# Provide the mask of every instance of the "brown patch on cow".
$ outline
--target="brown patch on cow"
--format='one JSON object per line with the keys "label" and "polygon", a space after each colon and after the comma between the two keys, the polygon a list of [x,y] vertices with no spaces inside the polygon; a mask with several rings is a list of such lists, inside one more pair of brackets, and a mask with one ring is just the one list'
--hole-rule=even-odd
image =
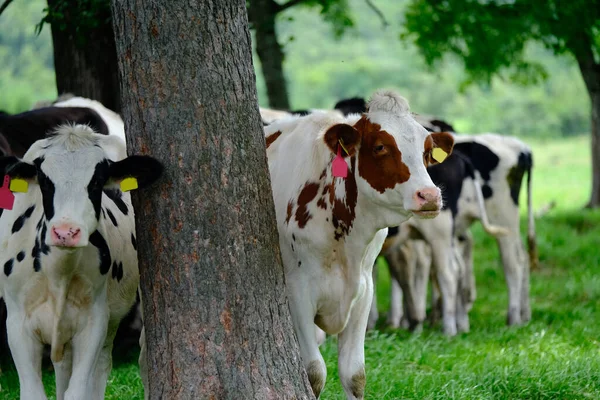
{"label": "brown patch on cow", "polygon": [[342,149],[342,155],[347,156],[345,155],[351,156],[355,154],[356,147],[357,147],[361,140],[359,131],[350,125],[344,124],[336,124],[329,128],[327,132],[324,135],[324,140],[331,151],[335,154],[337,154],[338,148],[340,146],[339,142],[342,141],[347,152]]}
{"label": "brown patch on cow", "polygon": [[306,183],[300,193],[298,197],[296,213],[295,214],[295,218],[298,223],[299,228],[304,228],[308,222],[312,217],[309,212],[307,207],[310,202],[316,197],[320,186],[318,183]]}
{"label": "brown patch on cow", "polygon": [[364,179],[376,190],[383,194],[386,189],[392,189],[398,184],[406,182],[410,177],[410,172],[408,167],[402,160],[402,155],[393,136],[381,129],[379,124],[373,123],[363,116],[355,125],[356,129],[362,134],[362,140],[359,152],[359,162],[358,173]]}
{"label": "brown patch on cow", "polygon": [[355,218],[355,209],[357,201],[358,193],[354,172],[356,163],[356,157],[351,157],[351,166],[347,178],[343,180],[345,187],[345,201],[335,197],[335,179],[332,183],[329,192],[330,203],[332,204],[332,222],[335,229],[335,240],[339,240],[350,232]]}
{"label": "brown patch on cow", "polygon": [[266,137],[266,148],[270,148],[269,147],[282,133],[281,131],[277,131],[273,133]]}
{"label": "brown patch on cow", "polygon": [[327,209],[327,202],[325,201],[325,197],[321,197],[317,202],[317,206],[322,209],[325,210]]}
{"label": "brown patch on cow", "polygon": [[362,370],[353,375],[350,382],[350,390],[353,395],[358,399],[362,399],[364,396],[364,391],[366,384],[366,378],[365,373],[363,368]]}
{"label": "brown patch on cow", "polygon": [[288,225],[291,218],[293,210],[293,204],[291,200],[290,202],[288,202],[287,208],[286,219],[286,223],[288,223]]}
{"label": "brown patch on cow", "polygon": [[323,389],[325,382],[325,380],[321,371],[321,367],[319,361],[313,359],[308,365],[306,369],[310,384],[314,394],[317,399],[320,395],[320,394]]}

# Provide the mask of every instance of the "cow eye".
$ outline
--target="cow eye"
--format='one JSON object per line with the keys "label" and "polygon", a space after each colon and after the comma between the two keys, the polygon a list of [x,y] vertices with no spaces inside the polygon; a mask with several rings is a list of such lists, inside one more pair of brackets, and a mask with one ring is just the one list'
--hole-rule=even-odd
{"label": "cow eye", "polygon": [[383,144],[379,144],[374,147],[373,150],[375,154],[380,154],[384,152],[385,150],[385,146]]}

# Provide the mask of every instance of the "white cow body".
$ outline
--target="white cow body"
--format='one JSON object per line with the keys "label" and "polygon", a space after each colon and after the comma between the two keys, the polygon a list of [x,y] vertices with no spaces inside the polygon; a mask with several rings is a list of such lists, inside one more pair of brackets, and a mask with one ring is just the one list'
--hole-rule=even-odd
{"label": "white cow body", "polygon": [[[282,120],[266,127],[267,152],[291,313],[302,356],[314,393],[318,397],[325,383],[326,368],[315,337],[314,322],[328,334],[339,334],[339,374],[348,399],[363,398],[365,382],[364,365],[364,337],[373,290],[372,266],[387,234],[386,227],[400,224],[409,218],[413,212],[430,217],[436,214],[441,206],[440,194],[425,171],[425,158],[433,147],[423,148],[429,135],[410,115],[406,101],[389,91],[374,94],[368,114],[343,117],[322,113]],[[339,138],[343,140],[349,156],[344,157],[349,168],[347,178],[334,178],[331,169]],[[433,137],[435,143],[447,134]],[[446,151],[451,152],[451,142],[446,144]],[[392,159],[400,162],[392,166]]]}
{"label": "white cow body", "polygon": [[113,168],[127,162],[124,143],[117,137],[94,134],[86,125],[59,127],[55,136],[36,142],[25,155],[22,162],[0,159],[0,169],[14,177],[22,177],[30,182],[27,193],[15,193],[14,210],[3,210],[0,219],[0,261],[4,266],[4,273],[0,277],[0,290],[6,302],[9,345],[19,374],[21,399],[34,400],[46,398],[41,380],[41,363],[43,344],[51,345],[51,357],[56,373],[57,399],[103,399],[107,378],[111,368],[112,342],[120,321],[134,304],[139,278],[138,274],[133,211],[129,194],[121,192],[112,180]]}

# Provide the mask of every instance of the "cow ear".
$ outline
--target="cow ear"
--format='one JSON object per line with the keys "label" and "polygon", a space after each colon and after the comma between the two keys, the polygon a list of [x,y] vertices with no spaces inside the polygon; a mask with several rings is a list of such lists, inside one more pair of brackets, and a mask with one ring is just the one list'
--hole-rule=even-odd
{"label": "cow ear", "polygon": [[161,175],[163,171],[163,166],[159,161],[149,156],[134,155],[117,162],[111,162],[109,169],[109,180],[105,186],[112,186],[120,183],[127,178],[135,178],[137,181],[137,188],[143,188],[148,186],[157,180]]}
{"label": "cow ear", "polygon": [[427,160],[429,165],[434,165],[443,162],[452,152],[454,144],[454,139],[451,133],[445,132],[435,132],[430,134],[430,136],[433,142],[433,146]]}
{"label": "cow ear", "polygon": [[331,151],[336,154],[341,143],[342,147],[342,156],[351,156],[355,153],[361,138],[360,132],[352,126],[347,124],[336,124],[328,129],[324,136],[324,140]]}
{"label": "cow ear", "polygon": [[13,178],[19,178],[27,180],[31,180],[36,178],[37,174],[37,169],[35,165],[20,160],[16,157],[12,156],[6,157],[0,157],[0,171],[2,171],[2,175],[8,174]]}

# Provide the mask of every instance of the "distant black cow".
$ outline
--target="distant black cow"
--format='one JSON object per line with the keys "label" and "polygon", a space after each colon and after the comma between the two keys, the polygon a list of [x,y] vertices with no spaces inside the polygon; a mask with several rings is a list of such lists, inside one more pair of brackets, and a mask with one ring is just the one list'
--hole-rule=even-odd
{"label": "distant black cow", "polygon": [[67,123],[87,124],[98,133],[109,135],[109,133],[107,125],[97,112],[89,108],[77,107],[47,107],[39,109],[28,111],[18,114],[10,115],[0,111],[0,134],[3,135],[7,143],[4,145],[2,139],[0,139],[0,151],[7,152],[3,150],[6,145],[10,153],[14,154],[18,157],[22,157],[32,144],[36,141],[42,138],[49,132],[59,125]]}

